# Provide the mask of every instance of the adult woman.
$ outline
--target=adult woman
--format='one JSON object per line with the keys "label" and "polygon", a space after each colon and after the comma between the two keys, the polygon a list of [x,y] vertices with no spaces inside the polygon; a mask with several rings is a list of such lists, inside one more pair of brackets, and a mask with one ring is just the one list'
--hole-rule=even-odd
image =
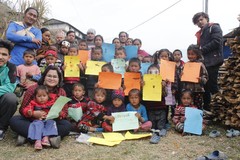
{"label": "adult woman", "polygon": [[96,46],[101,47],[103,42],[104,42],[103,37],[100,35],[96,35],[94,39],[95,48]]}
{"label": "adult woman", "polygon": [[141,49],[142,43],[143,42],[139,39],[134,39],[133,41],[133,45],[137,46],[138,48],[138,57],[142,62],[142,60],[145,56],[149,56],[149,54],[145,51]]}
{"label": "adult woman", "polygon": [[[34,94],[33,94],[35,90],[38,85],[45,85],[48,89],[50,93],[55,94],[58,96],[66,96],[65,92],[60,86],[62,79],[61,73],[57,67],[53,66],[49,66],[43,73],[41,78],[37,84],[30,87],[28,89],[25,93],[21,106],[19,110],[19,111],[21,115],[15,116],[10,120],[10,125],[11,129],[19,134],[18,139],[18,144],[16,145],[22,145],[24,142],[24,137],[26,138],[28,135],[28,129],[31,122],[31,120],[23,116],[22,112],[24,108],[28,105],[30,101],[34,99]],[[54,137],[50,138],[50,140],[52,147],[58,148],[60,144],[60,138],[59,136],[63,137],[69,134],[69,133],[71,129],[71,124],[66,120],[61,119],[56,119],[56,124],[58,131],[58,137]],[[35,117],[39,117],[39,115],[44,116],[44,111],[34,111],[32,116]]]}
{"label": "adult woman", "polygon": [[40,29],[37,28],[33,26],[37,20],[39,14],[37,10],[34,8],[30,7],[26,9],[24,13],[24,17],[22,22],[16,22],[12,21],[9,25],[6,34],[7,39],[14,43],[14,47],[12,51],[11,52],[11,57],[10,62],[13,63],[18,66],[19,65],[24,64],[23,55],[24,51],[27,49],[36,49],[40,48],[42,40],[42,35]]}
{"label": "adult woman", "polygon": [[112,40],[112,44],[115,44],[115,49],[117,49],[121,47],[121,44],[119,38],[115,38]]}

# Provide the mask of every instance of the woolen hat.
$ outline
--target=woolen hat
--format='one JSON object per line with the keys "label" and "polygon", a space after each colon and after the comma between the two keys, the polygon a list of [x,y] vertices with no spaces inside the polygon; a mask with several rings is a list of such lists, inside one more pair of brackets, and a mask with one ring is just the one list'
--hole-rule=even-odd
{"label": "woolen hat", "polygon": [[47,52],[46,50],[45,57],[50,56],[56,57],[57,59],[57,52],[53,50],[48,50]]}
{"label": "woolen hat", "polygon": [[112,100],[115,100],[113,99],[118,98],[122,100],[123,102],[124,100],[124,92],[120,90],[114,90],[112,93]]}
{"label": "woolen hat", "polygon": [[88,29],[87,33],[93,33],[95,36],[96,32],[95,29],[89,28],[91,29]]}

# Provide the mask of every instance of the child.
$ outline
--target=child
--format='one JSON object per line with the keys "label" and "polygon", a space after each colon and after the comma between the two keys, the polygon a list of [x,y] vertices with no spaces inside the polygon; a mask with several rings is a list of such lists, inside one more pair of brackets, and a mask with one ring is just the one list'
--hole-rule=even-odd
{"label": "child", "polygon": [[53,50],[48,50],[47,52],[46,50],[45,57],[42,61],[41,60],[40,66],[39,66],[42,73],[43,73],[48,66],[51,65],[58,66],[56,67],[61,68],[62,64],[61,59],[60,61],[57,57],[57,52]]}
{"label": "child", "polygon": [[25,62],[26,63],[18,66],[17,67],[17,77],[19,78],[19,82],[20,86],[24,87],[26,89],[32,85],[36,84],[38,80],[39,80],[41,76],[41,72],[39,67],[33,63],[34,60],[36,55],[33,50],[28,49],[24,51],[23,58]]}
{"label": "child", "polygon": [[141,61],[137,58],[131,58],[129,61],[128,67],[126,71],[128,72],[141,73],[140,71],[141,67]]}
{"label": "child", "polygon": [[70,44],[70,42],[66,40],[64,40],[60,42],[60,47],[59,51],[57,55],[58,59],[61,60],[62,63],[64,60],[64,56],[67,55],[67,54],[69,50]]}
{"label": "child", "polygon": [[[80,82],[80,78],[81,76],[79,77],[64,77],[64,83],[63,87],[67,95],[67,97],[71,97],[72,95],[73,84],[75,83],[79,83]],[[70,45],[69,49],[68,56],[77,56],[78,54],[78,49],[77,45]],[[78,65],[80,72],[80,76],[82,72],[83,75],[84,69],[84,68],[82,64],[80,62],[80,60]],[[66,68],[66,65],[63,65],[62,69],[63,69],[64,72]]]}
{"label": "child", "polygon": [[[107,110],[107,115],[109,116],[113,115],[111,114],[117,112],[122,112],[126,111],[126,110],[124,102],[124,92],[121,90],[114,90],[112,93],[112,98],[111,96],[112,102],[112,103],[108,109]],[[103,126],[104,131],[108,132],[112,132],[112,125],[111,127],[112,122],[108,121],[106,121],[102,123],[102,128]]]}
{"label": "child", "polygon": [[143,57],[142,62],[143,63],[153,63],[153,57],[150,55]]}
{"label": "child", "polygon": [[88,48],[87,41],[85,40],[80,40],[79,42],[78,49],[81,50],[88,50]]}
{"label": "child", "polygon": [[94,99],[90,101],[89,102],[87,106],[86,111],[83,115],[83,116],[80,122],[79,123],[78,127],[81,133],[87,133],[88,131],[95,132],[100,132],[104,130],[101,128],[102,122],[108,120],[111,122],[113,122],[114,118],[112,116],[108,116],[106,115],[107,109],[103,104],[106,98],[106,90],[101,88],[96,88],[94,91]]}
{"label": "child", "polygon": [[178,90],[176,94],[176,98],[179,105],[180,103],[180,95],[182,88],[180,81],[181,74],[184,66],[184,61],[181,60],[182,56],[182,54],[181,50],[177,49],[173,51],[173,54],[174,62],[176,62],[176,70],[178,82],[177,85],[178,83]]}
{"label": "child", "polygon": [[126,42],[126,46],[133,45],[133,39],[132,38],[128,38]]}
{"label": "child", "polygon": [[[87,85],[88,96],[91,98],[93,98],[93,92],[95,84],[98,82],[98,76],[94,75],[87,75],[87,80],[86,87]],[[102,61],[102,56],[103,50],[102,52],[102,47],[94,47],[96,48],[92,48],[92,51],[91,60],[96,61]]]}
{"label": "child", "polygon": [[130,103],[128,105],[127,103],[126,110],[129,111],[137,111],[136,116],[138,118],[140,126],[138,129],[134,130],[134,132],[141,131],[150,131],[152,126],[152,122],[148,120],[147,112],[145,106],[144,106],[140,103],[141,99],[141,94],[140,90],[136,89],[133,89],[129,91],[129,99]]}
{"label": "child", "polygon": [[[174,115],[172,119],[175,126],[175,130],[180,133],[184,133],[183,132],[185,117],[185,109],[186,107],[197,108],[196,106],[192,105],[193,99],[193,95],[191,91],[189,90],[183,90],[181,94],[181,100],[182,104],[176,107],[175,110]],[[204,129],[205,127],[205,123],[204,121],[203,128]]]}
{"label": "child", "polygon": [[[72,99],[69,103],[68,101],[68,108],[82,108],[83,113],[85,113],[87,107],[88,101],[89,103],[89,98],[85,96],[85,90],[84,86],[80,83],[75,83],[73,86],[72,93],[73,97],[72,95]],[[73,131],[78,131],[77,124],[79,122],[76,122],[72,119],[70,119],[71,125],[72,123]]]}
{"label": "child", "polygon": [[121,47],[117,48],[116,47],[115,54],[114,58],[116,59],[120,59],[120,58],[125,60],[126,58],[126,51],[124,47],[120,46]]}
{"label": "child", "polygon": [[[160,141],[160,137],[163,136],[165,136],[167,131],[166,130],[165,128],[166,124],[166,117],[167,113],[166,112],[167,106],[166,106],[164,97],[166,96],[165,89],[166,84],[165,81],[162,81],[162,101],[143,101],[143,103],[146,107],[149,119],[152,123],[152,131],[153,133],[149,143],[156,144]],[[153,64],[151,65],[150,65],[148,69],[147,74],[160,74],[160,70],[158,65]]]}
{"label": "child", "polygon": [[49,136],[57,136],[58,132],[56,126],[56,122],[53,120],[45,120],[50,109],[56,100],[56,95],[52,94],[49,94],[48,90],[46,86],[38,86],[34,93],[35,99],[30,102],[30,103],[23,111],[24,116],[27,117],[31,118],[34,120],[30,125],[28,131],[28,136],[31,140],[35,140],[35,143],[34,148],[37,150],[41,150],[43,145],[44,146],[51,146],[50,142],[49,141]]}
{"label": "child", "polygon": [[200,61],[202,57],[201,54],[201,52],[198,46],[193,44],[189,46],[187,50],[187,55],[190,63],[191,62],[196,62],[201,64],[200,74],[198,78],[199,82],[198,83],[188,82],[182,82],[182,89],[188,89],[192,91],[193,93],[193,101],[194,105],[198,107],[200,109],[202,109],[203,96],[204,92],[204,86],[208,80],[208,74],[206,69],[203,63]]}

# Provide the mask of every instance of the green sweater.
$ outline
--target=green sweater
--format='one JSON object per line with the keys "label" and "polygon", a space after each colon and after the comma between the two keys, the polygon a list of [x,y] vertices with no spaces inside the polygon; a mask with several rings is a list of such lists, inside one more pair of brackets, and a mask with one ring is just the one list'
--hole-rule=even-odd
{"label": "green sweater", "polygon": [[13,93],[15,89],[17,84],[16,79],[16,66],[13,64],[9,62],[6,62],[8,63],[1,67],[0,68],[0,96],[4,95],[6,93]]}

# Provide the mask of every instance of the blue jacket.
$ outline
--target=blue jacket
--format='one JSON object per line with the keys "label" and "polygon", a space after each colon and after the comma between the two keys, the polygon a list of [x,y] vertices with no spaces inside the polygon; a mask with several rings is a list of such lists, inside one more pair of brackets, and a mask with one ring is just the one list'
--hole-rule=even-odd
{"label": "blue jacket", "polygon": [[[18,31],[20,31],[28,27],[24,27],[14,22],[11,22],[8,27],[6,34],[7,39],[14,43],[14,47],[12,51],[11,52],[11,57],[10,62],[18,66],[19,65],[24,64],[23,56],[23,52],[27,49],[39,49],[40,47],[40,45],[36,45],[38,44],[32,42],[32,37],[28,36],[22,36],[15,33]],[[29,30],[35,35],[35,38],[40,40],[41,42],[42,40],[42,35],[41,30],[35,27],[33,27]]]}
{"label": "blue jacket", "polygon": [[0,96],[4,95],[6,93],[13,93],[13,92],[15,89],[17,83],[16,82],[16,66],[13,64],[9,62],[6,62],[8,63],[1,67],[0,68]]}
{"label": "blue jacket", "polygon": [[140,107],[136,109],[137,108],[135,108],[129,103],[128,105],[127,103],[126,110],[129,111],[135,111],[141,115],[141,116],[144,120],[144,122],[148,121],[147,111],[146,110],[145,105],[144,107],[141,103],[140,106]]}

